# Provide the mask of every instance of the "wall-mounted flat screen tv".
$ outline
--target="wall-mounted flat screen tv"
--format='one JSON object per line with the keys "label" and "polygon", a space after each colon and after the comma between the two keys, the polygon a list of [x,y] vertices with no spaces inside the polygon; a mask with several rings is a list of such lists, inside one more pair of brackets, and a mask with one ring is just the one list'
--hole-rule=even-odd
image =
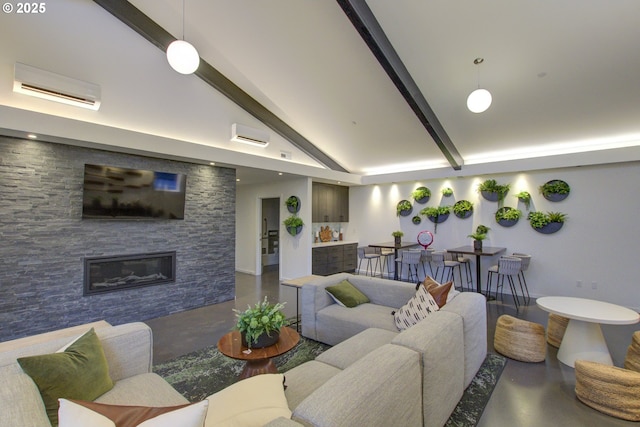
{"label": "wall-mounted flat screen tv", "polygon": [[186,184],[186,175],[177,173],[162,172],[101,165],[85,164],[84,174],[82,218],[138,219],[184,219],[184,215]]}

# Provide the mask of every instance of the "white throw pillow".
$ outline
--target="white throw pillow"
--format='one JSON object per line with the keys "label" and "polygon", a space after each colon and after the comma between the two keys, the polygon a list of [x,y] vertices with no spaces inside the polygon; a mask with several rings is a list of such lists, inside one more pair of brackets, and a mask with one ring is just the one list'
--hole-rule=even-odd
{"label": "white throw pillow", "polygon": [[434,313],[439,310],[438,305],[431,294],[426,290],[425,286],[419,286],[414,297],[413,297],[402,307],[394,312],[394,318],[396,326],[400,331],[404,330],[424,319],[430,314]]}
{"label": "white throw pillow", "polygon": [[289,408],[284,392],[284,374],[261,374],[238,382],[208,397],[209,407],[205,427],[260,427],[279,417],[291,418],[292,413]]}
{"label": "white throw pillow", "polygon": [[[60,406],[58,411],[59,427],[114,427],[124,425],[142,427],[204,427],[209,402],[205,400],[194,404],[183,406],[177,409],[149,418],[144,416],[145,410],[156,409],[137,406],[111,405],[88,402],[71,401],[66,399],[59,399]],[[130,417],[142,418],[143,422],[130,424],[119,422],[123,417],[114,415],[119,412]],[[113,416],[108,417],[89,408],[99,408],[104,409]],[[119,420],[118,424],[111,419]]]}

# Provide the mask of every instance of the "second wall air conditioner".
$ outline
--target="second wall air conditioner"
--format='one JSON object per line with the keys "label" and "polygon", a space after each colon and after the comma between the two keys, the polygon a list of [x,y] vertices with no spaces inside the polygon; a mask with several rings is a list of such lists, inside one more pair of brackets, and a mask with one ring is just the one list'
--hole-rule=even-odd
{"label": "second wall air conditioner", "polygon": [[248,126],[240,124],[234,123],[232,126],[232,136],[231,140],[233,141],[245,143],[262,147],[268,146],[270,136],[268,132],[263,131],[259,129],[252,128]]}

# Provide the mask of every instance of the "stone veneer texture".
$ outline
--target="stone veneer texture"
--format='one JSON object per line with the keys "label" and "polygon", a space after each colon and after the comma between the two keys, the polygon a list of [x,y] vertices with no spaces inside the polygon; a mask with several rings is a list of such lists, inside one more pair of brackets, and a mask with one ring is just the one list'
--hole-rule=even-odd
{"label": "stone veneer texture", "polygon": [[[233,299],[235,292],[235,170],[105,151],[61,144],[0,137],[0,342],[33,334],[102,319],[114,324],[144,320]],[[81,219],[84,163],[98,164],[187,174],[185,220],[97,220]],[[176,282],[83,297],[83,261],[85,257],[132,254],[173,250],[177,251]]]}

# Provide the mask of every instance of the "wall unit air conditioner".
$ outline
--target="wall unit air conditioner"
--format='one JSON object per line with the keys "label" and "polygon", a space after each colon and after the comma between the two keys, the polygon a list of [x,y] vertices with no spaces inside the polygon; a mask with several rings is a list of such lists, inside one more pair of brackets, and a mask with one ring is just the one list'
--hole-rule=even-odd
{"label": "wall unit air conditioner", "polygon": [[241,142],[265,148],[269,143],[270,134],[264,131],[240,124],[234,123],[232,126],[232,136],[231,141]]}
{"label": "wall unit air conditioner", "polygon": [[14,80],[13,91],[18,93],[89,109],[94,110],[98,110],[101,102],[101,90],[99,85],[75,79],[40,69],[20,63],[15,63],[14,72]]}

